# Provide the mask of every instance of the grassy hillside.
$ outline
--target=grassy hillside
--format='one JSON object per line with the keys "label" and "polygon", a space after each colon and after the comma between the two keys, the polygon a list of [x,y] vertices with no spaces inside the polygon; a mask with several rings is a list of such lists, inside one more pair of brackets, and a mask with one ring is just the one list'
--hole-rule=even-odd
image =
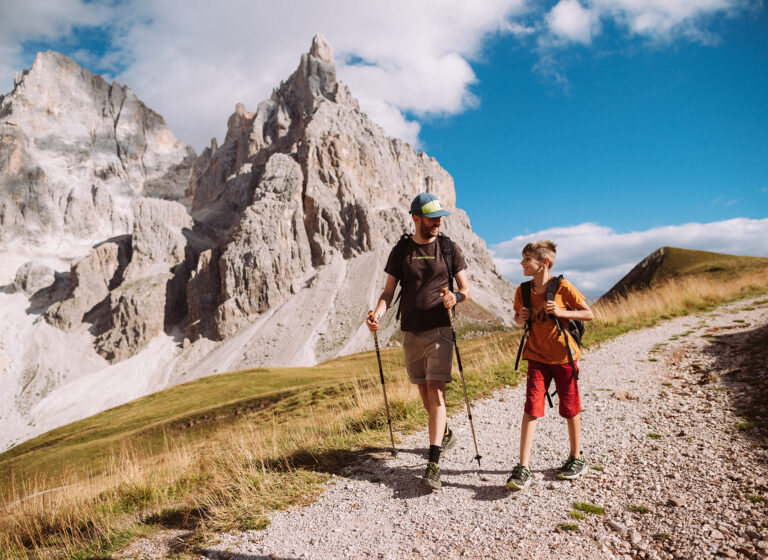
{"label": "grassy hillside", "polygon": [[724,281],[734,274],[738,276],[768,267],[768,258],[732,255],[719,253],[670,247],[662,247],[644,259],[603,296],[601,300],[609,300],[621,295],[655,286],[661,282],[674,278],[691,277]]}
{"label": "grassy hillside", "polygon": [[[265,526],[267,512],[312,498],[322,481],[360,454],[386,450],[390,444],[375,353],[367,352],[330,361],[312,368],[257,369],[217,375],[174,387],[44,434],[0,455],[0,558],[104,558],[130,540],[165,527],[185,526],[193,531],[178,551],[183,558],[185,545],[192,552],[208,531]],[[667,277],[651,290],[595,305],[596,320],[587,326],[586,344],[592,345],[623,332],[739,298],[768,293],[768,269],[749,269],[722,279],[716,271]],[[469,394],[474,399],[497,387],[518,382],[521,373],[512,370],[520,331],[513,330],[460,341]],[[385,349],[382,354],[395,430],[404,432],[424,424],[425,417],[412,386],[406,380],[400,349]],[[448,390],[449,405],[454,411],[463,412],[462,393],[458,381]],[[675,270],[690,270],[701,265],[680,259]]]}
{"label": "grassy hillside", "polygon": [[670,247],[664,247],[665,258],[653,276],[652,283],[656,283],[660,281],[674,277],[687,276],[707,277],[725,280],[731,275],[740,275],[744,273],[768,267],[768,258],[734,255],[711,252]]}

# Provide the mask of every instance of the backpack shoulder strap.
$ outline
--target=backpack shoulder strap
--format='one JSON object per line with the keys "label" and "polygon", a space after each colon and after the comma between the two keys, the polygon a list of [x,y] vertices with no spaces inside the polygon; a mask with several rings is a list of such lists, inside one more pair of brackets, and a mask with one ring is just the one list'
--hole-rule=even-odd
{"label": "backpack shoulder strap", "polygon": [[[520,284],[523,307],[530,309],[531,303],[531,295],[532,281],[526,281]],[[525,324],[524,330],[519,345],[515,365],[515,370],[518,369],[521,354],[531,327],[531,318],[529,317]]]}
{"label": "backpack shoulder strap", "polygon": [[402,280],[404,261],[406,254],[406,249],[408,241],[412,238],[412,234],[404,233],[398,241],[394,248],[395,256],[395,260],[400,268],[401,273],[398,281],[401,285],[400,290],[392,303],[393,306],[396,301],[398,305],[396,313],[395,321],[399,321],[401,310],[401,303],[400,299],[402,294]]}
{"label": "backpack shoulder strap", "polygon": [[531,303],[531,297],[532,281],[529,280],[524,282],[520,285],[521,291],[523,306],[530,309]]}
{"label": "backpack shoulder strap", "polygon": [[555,277],[551,277],[547,285],[546,292],[546,301],[554,301],[556,295],[564,276],[560,275]]}
{"label": "backpack shoulder strap", "polygon": [[453,293],[454,262],[453,258],[454,250],[453,243],[449,237],[441,233],[438,236],[439,247],[447,266],[449,278],[449,290]]}

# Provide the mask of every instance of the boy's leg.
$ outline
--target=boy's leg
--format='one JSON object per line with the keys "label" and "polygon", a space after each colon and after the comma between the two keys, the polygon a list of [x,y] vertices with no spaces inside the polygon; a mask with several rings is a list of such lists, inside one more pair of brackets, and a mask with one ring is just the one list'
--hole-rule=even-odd
{"label": "boy's leg", "polygon": [[557,388],[559,399],[559,414],[566,419],[569,438],[569,456],[558,473],[558,478],[571,480],[577,478],[585,472],[586,462],[581,452],[581,445],[580,441],[581,427],[580,416],[581,404],[577,381],[570,366],[566,363],[558,366],[553,366],[555,383]]}
{"label": "boy's leg", "polygon": [[569,455],[572,457],[578,457],[581,455],[580,434],[581,429],[580,414],[577,414],[576,416],[566,419],[567,423],[570,448]]}
{"label": "boy's leg", "polygon": [[537,424],[537,418],[525,412],[524,412],[521,425],[520,448],[520,460],[519,464],[522,466],[529,467],[530,458],[533,441]]}
{"label": "boy's leg", "polygon": [[521,427],[519,454],[519,463],[514,468],[506,483],[506,487],[517,490],[522,490],[530,481],[531,474],[529,466],[531,451],[537,423],[537,418],[544,415],[544,407],[545,393],[551,379],[548,375],[544,365],[529,359],[526,392],[526,399]]}

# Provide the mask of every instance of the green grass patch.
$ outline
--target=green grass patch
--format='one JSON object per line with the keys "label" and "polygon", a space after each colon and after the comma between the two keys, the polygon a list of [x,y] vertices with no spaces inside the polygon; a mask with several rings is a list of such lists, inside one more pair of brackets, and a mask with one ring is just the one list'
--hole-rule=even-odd
{"label": "green grass patch", "polygon": [[661,439],[662,436],[660,434],[656,433],[648,433],[647,436],[648,438],[656,440]]}
{"label": "green grass patch", "polygon": [[568,513],[568,517],[575,520],[582,520],[586,519],[586,514],[580,511],[574,510]]}
{"label": "green grass patch", "polygon": [[669,540],[670,536],[668,533],[664,532],[658,532],[653,535],[653,539],[658,542],[664,542],[668,540]]}
{"label": "green grass patch", "polygon": [[657,362],[660,361],[656,358],[648,358],[648,361],[651,362]]}
{"label": "green grass patch", "polygon": [[643,505],[631,505],[627,508],[631,513],[645,514],[649,511],[647,507]]}
{"label": "green grass patch", "polygon": [[592,469],[596,471],[602,472],[604,471],[604,467],[602,466],[596,465],[592,465],[591,468]]}
{"label": "green grass patch", "polygon": [[672,387],[674,385],[670,382],[661,382],[662,386],[668,387]]}
{"label": "green grass patch", "polygon": [[566,531],[579,531],[579,526],[575,523],[561,522],[558,526],[561,530]]}
{"label": "green grass patch", "polygon": [[604,508],[600,506],[585,502],[577,501],[572,504],[574,509],[586,513],[596,515],[600,515],[604,514]]}
{"label": "green grass patch", "polygon": [[755,504],[759,504],[768,505],[768,498],[762,496],[756,495],[748,495],[748,499],[751,503]]}
{"label": "green grass patch", "polygon": [[754,426],[754,424],[750,421],[743,421],[736,424],[736,428],[740,431],[746,431],[751,430]]}

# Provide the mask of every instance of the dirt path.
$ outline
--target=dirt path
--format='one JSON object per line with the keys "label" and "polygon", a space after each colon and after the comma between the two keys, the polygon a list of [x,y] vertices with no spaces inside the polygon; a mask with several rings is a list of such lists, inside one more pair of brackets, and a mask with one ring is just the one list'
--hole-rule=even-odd
{"label": "dirt path", "polygon": [[[758,333],[768,333],[768,305],[742,301],[713,312],[668,321],[656,328],[629,333],[587,352],[582,361],[583,448],[591,469],[576,482],[559,481],[554,474],[568,452],[566,425],[551,409],[538,425],[532,460],[533,483],[522,492],[509,492],[503,485],[516,459],[525,387],[507,388],[474,405],[475,426],[483,460],[479,473],[466,414],[457,414],[449,421],[460,442],[441,462],[444,489],[431,494],[418,485],[425,463],[425,432],[404,437],[396,459],[385,453],[368,456],[333,480],[315,504],[275,514],[266,530],[224,535],[204,551],[207,558],[249,559],[430,558],[700,558],[709,556],[768,559],[768,431],[750,427],[735,413],[734,402],[748,397],[756,378],[764,390],[768,381],[765,359],[756,363],[745,342]],[[604,514],[586,514],[580,521],[568,517],[577,501],[604,507]],[[562,530],[560,523],[578,524],[578,530]]]}

